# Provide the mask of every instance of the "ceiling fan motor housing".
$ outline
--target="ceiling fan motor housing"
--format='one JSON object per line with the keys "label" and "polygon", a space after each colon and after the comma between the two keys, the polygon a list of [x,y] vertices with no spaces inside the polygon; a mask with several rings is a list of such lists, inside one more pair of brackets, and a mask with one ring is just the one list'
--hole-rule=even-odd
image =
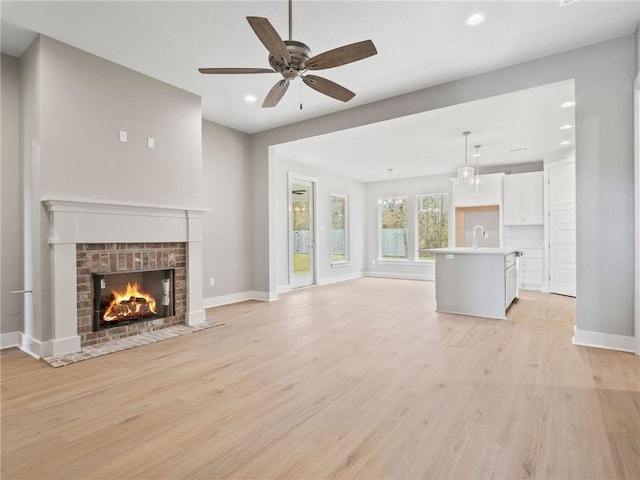
{"label": "ceiling fan motor housing", "polygon": [[292,79],[297,77],[301,71],[306,70],[306,62],[311,56],[310,48],[305,44],[301,42],[290,40],[283,40],[291,57],[291,63],[288,65],[280,59],[277,58],[272,55],[269,55],[269,63],[274,70],[280,72],[285,78]]}

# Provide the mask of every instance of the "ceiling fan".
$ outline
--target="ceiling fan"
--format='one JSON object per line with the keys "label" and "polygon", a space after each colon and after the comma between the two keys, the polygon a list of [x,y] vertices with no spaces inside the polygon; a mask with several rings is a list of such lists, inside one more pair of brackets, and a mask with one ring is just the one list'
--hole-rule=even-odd
{"label": "ceiling fan", "polygon": [[264,108],[276,106],[287,90],[291,80],[299,77],[308,86],[321,93],[346,103],[354,97],[355,93],[332,81],[316,75],[306,74],[310,70],[322,70],[351,63],[368,57],[378,53],[371,39],[347,45],[313,56],[308,46],[301,42],[292,40],[292,0],[289,0],[289,40],[282,40],[267,18],[250,16],[246,18],[257,36],[269,52],[269,63],[272,68],[198,68],[202,74],[242,74],[265,73],[280,73],[283,77],[271,89],[265,98],[262,107]]}

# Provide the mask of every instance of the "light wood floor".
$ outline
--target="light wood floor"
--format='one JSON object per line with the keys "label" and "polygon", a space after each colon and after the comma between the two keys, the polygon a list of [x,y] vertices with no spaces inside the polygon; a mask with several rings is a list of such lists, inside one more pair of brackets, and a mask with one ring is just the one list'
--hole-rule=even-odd
{"label": "light wood floor", "polygon": [[572,298],[524,291],[504,321],[435,314],[433,283],[367,278],[285,294],[274,303],[249,302],[210,310],[208,316],[227,325],[56,369],[14,350],[2,354],[2,479],[47,479],[380,478],[525,478],[640,479],[640,359],[631,354],[573,346],[571,341],[575,302]]}

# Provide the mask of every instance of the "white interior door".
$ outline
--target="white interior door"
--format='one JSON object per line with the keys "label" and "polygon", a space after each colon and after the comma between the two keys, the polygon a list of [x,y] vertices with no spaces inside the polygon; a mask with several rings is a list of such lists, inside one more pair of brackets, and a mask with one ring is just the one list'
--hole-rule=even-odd
{"label": "white interior door", "polygon": [[290,216],[289,229],[290,239],[289,243],[290,259],[290,284],[292,288],[299,288],[316,284],[315,273],[315,255],[316,249],[315,230],[314,193],[315,181],[291,176],[289,183],[289,206]]}
{"label": "white interior door", "polygon": [[576,219],[575,162],[553,165],[548,167],[549,223],[549,292],[572,296],[576,296]]}

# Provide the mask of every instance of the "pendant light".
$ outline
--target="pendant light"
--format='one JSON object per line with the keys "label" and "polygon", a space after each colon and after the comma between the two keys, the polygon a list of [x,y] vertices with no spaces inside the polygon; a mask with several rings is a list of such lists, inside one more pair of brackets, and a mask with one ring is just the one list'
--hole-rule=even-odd
{"label": "pendant light", "polygon": [[468,137],[471,132],[465,131],[463,134],[465,138],[465,164],[457,169],[457,180],[459,184],[465,184],[471,186],[474,181],[474,169],[472,166],[468,166],[467,162],[468,144]]}
{"label": "pendant light", "polygon": [[479,187],[481,180],[479,173],[479,159],[480,155],[479,150],[481,147],[481,145],[475,145],[474,147],[476,150],[475,156],[476,160],[475,175],[472,180],[472,185],[474,188],[474,197],[477,199],[479,196]]}
{"label": "pendant light", "polygon": [[379,200],[379,204],[386,209],[391,209],[400,206],[402,202],[401,200],[393,198],[392,177],[393,167],[388,169],[389,175],[389,181],[388,179],[389,187],[389,197]]}

